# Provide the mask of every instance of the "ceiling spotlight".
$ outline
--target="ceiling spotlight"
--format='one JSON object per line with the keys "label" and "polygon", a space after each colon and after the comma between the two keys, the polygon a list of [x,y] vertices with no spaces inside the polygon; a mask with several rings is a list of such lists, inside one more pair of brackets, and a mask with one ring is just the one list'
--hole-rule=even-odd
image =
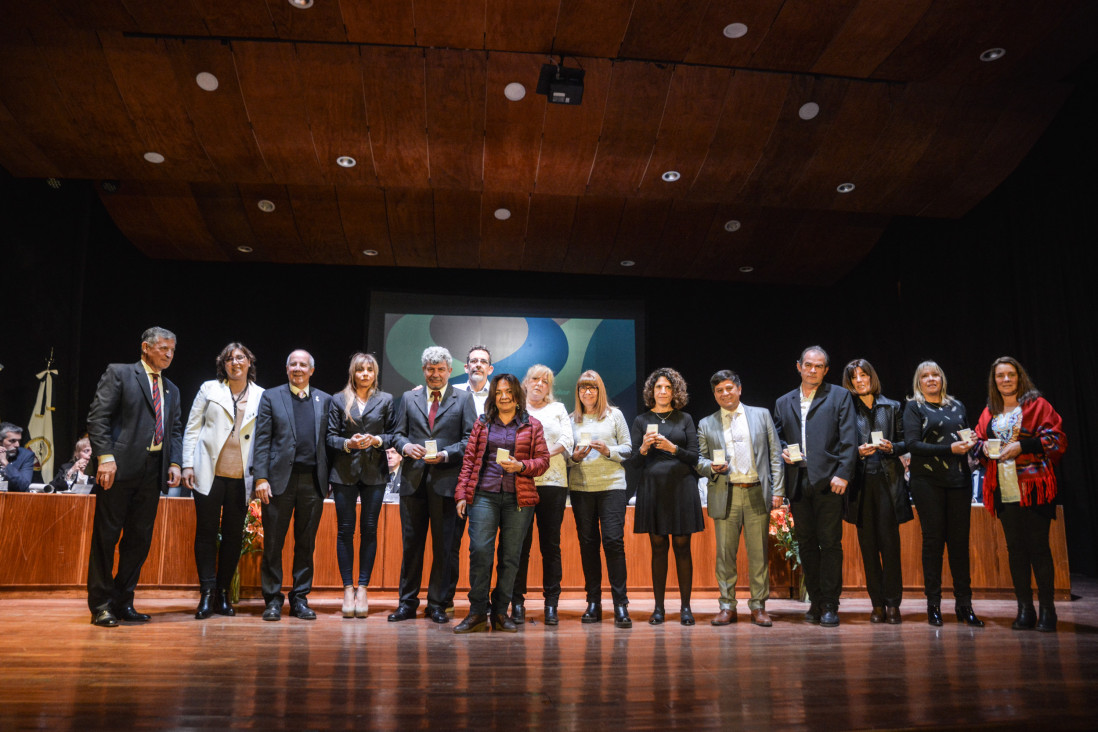
{"label": "ceiling spotlight", "polygon": [[1001,58],[1006,54],[1006,50],[1000,47],[996,47],[984,51],[979,57],[981,61],[988,62],[995,61]]}
{"label": "ceiling spotlight", "polygon": [[117,180],[104,180],[100,182],[101,191],[102,190],[107,193],[116,193],[120,188],[120,182]]}
{"label": "ceiling spotlight", "polygon": [[369,257],[373,257],[378,256],[378,251],[373,249],[366,249],[362,250],[362,254]]}
{"label": "ceiling spotlight", "polygon": [[294,7],[300,9],[307,9],[312,7],[314,3],[314,0],[288,0],[289,4]]}
{"label": "ceiling spotlight", "polygon": [[207,72],[201,72],[196,75],[195,79],[198,86],[202,89],[209,92],[215,91],[219,87],[219,82],[217,78],[214,74]]}
{"label": "ceiling spotlight", "polygon": [[159,164],[165,162],[165,158],[162,154],[155,152],[148,152],[143,155],[143,158],[150,163]]}
{"label": "ceiling spotlight", "polygon": [[733,23],[724,27],[723,31],[723,35],[731,39],[743,37],[747,33],[748,29],[746,25],[742,23]]}
{"label": "ceiling spotlight", "polygon": [[623,260],[620,262],[620,266],[628,268],[628,267],[632,267],[635,265],[635,261],[631,260]]}
{"label": "ceiling spotlight", "polygon": [[840,193],[847,193],[852,192],[855,188],[855,184],[849,182],[838,185],[836,190]]}
{"label": "ceiling spotlight", "polygon": [[51,189],[58,190],[60,189],[62,185],[61,180],[57,178],[52,177],[46,179],[46,183]]}
{"label": "ceiling spotlight", "polygon": [[252,253],[254,251],[252,247],[245,245],[241,245],[237,247],[237,251],[246,254]]}
{"label": "ceiling spotlight", "polygon": [[536,88],[536,94],[547,96],[550,103],[568,105],[580,105],[582,101],[583,89],[584,70],[563,67],[563,57],[561,64],[546,64],[542,66]]}
{"label": "ceiling spotlight", "polygon": [[664,181],[669,182],[673,182],[679,180],[681,176],[679,172],[674,170],[670,170],[663,173],[661,177]]}
{"label": "ceiling spotlight", "polygon": [[814,102],[809,102],[804,104],[799,108],[798,115],[802,120],[810,120],[816,117],[819,113],[820,109],[818,104]]}
{"label": "ceiling spotlight", "polygon": [[275,209],[275,204],[271,201],[266,199],[262,199],[258,201],[257,205],[260,210],[266,213],[272,213]]}
{"label": "ceiling spotlight", "polygon": [[737,231],[741,228],[741,222],[737,220],[728,220],[724,225],[724,230],[731,233]]}
{"label": "ceiling spotlight", "polygon": [[511,211],[506,208],[499,208],[494,211],[494,215],[496,219],[503,221],[509,219],[511,216]]}
{"label": "ceiling spotlight", "polygon": [[357,162],[353,157],[347,156],[339,156],[336,160],[337,164],[342,167],[347,168],[351,168],[355,166]]}
{"label": "ceiling spotlight", "polygon": [[526,96],[526,87],[522,84],[517,82],[513,82],[506,85],[504,90],[504,94],[507,99],[513,101],[520,101]]}
{"label": "ceiling spotlight", "polygon": [[739,267],[739,272],[746,274],[750,273],[754,271],[754,267],[749,265]]}

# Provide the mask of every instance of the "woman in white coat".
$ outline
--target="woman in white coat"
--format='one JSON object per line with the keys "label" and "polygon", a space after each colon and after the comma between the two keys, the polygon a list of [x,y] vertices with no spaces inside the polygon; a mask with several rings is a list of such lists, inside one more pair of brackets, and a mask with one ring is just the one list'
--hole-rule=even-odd
{"label": "woman in white coat", "polygon": [[248,502],[253,488],[252,451],[256,417],[263,389],[254,383],[256,371],[254,354],[242,344],[234,342],[225,347],[216,359],[217,379],[205,382],[200,388],[191,409],[183,441],[182,479],[185,486],[193,490],[196,514],[195,557],[200,583],[200,599],[195,615],[196,619],[206,619],[213,613],[230,616],[235,614],[229,599],[229,589],[239,561]]}

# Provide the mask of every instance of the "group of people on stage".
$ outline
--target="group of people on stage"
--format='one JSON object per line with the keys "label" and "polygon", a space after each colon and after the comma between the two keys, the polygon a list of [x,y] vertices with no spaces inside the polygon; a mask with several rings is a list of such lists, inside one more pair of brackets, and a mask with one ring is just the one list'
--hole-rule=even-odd
{"label": "group of people on stage", "polygon": [[[378,517],[390,472],[397,472],[403,549],[398,606],[387,618],[393,623],[417,617],[428,532],[433,555],[426,595],[426,617],[442,625],[453,616],[462,534],[469,533],[469,612],[453,632],[513,631],[526,620],[527,569],[536,519],[543,565],[544,624],[557,626],[562,573],[560,529],[569,498],[576,525],[587,603],[581,623],[602,621],[602,559],[606,563],[616,627],[631,628],[624,542],[627,460],[639,468],[633,531],[649,534],[654,605],[648,624],[665,623],[669,548],[674,553],[682,625],[693,625],[691,535],[705,528],[697,476],[707,477],[706,509],[715,526],[719,610],[712,625],[736,623],[737,548],[742,533],[748,556],[751,622],[767,628],[769,514],[788,500],[810,602],[806,622],[836,627],[842,582],[842,521],[856,524],[874,623],[899,624],[902,589],[899,525],[913,518],[909,490],[919,512],[928,623],[940,626],[943,549],[947,544],[958,621],[982,627],[972,605],[969,568],[970,458],[985,466],[984,504],[1002,520],[1018,607],[1014,629],[1056,630],[1049,531],[1057,489],[1054,468],[1067,446],[1060,419],[1016,360],[1005,356],[991,364],[987,406],[973,428],[963,405],[948,393],[944,371],[931,360],[918,365],[906,405],[883,397],[874,366],[860,358],[844,366],[841,387],[824,381],[831,364],[821,346],[807,347],[796,363],[801,385],[777,399],[772,411],[741,402],[743,385],[735,371],[718,370],[709,381],[718,409],[696,425],[687,412],[687,384],[674,368],[657,368],[642,387],[646,410],[628,424],[595,370],[579,375],[572,411],[555,398],[553,370],[536,364],[523,376],[495,374],[488,347],[475,344],[466,357],[467,384],[450,384],[454,360],[445,348],[431,346],[422,353],[423,383],[396,399],[378,387],[379,364],[371,354],[352,355],[345,388],[333,396],[311,386],[315,364],[309,352],[295,349],[286,360],[287,383],[266,391],[255,383],[255,356],[244,344],[229,343],[216,358],[216,378],[201,385],[184,426],[179,390],[161,374],[172,362],[177,339],[167,330],[152,327],[143,336],[141,361],[107,367],[87,416],[90,448],[98,458],[94,481],[99,487],[89,561],[88,600],[94,625],[149,620],[133,606],[134,587],[149,548],[160,488],[182,484],[194,491],[196,516],[195,559],[201,586],[195,618],[234,614],[230,592],[250,497],[261,500],[264,540],[261,573],[265,620],[278,621],[284,609],[282,547],[292,522],[295,538],[288,612],[298,618],[315,619],[309,600],[315,539],[329,485],[337,513],[337,558],[344,588],[343,617],[365,617],[377,543]],[[360,502],[358,572],[354,572],[354,542]],[[1030,569],[1036,577],[1040,612],[1033,608]],[[909,482],[900,457],[910,454]],[[112,572],[116,544],[120,555],[117,572]]]}

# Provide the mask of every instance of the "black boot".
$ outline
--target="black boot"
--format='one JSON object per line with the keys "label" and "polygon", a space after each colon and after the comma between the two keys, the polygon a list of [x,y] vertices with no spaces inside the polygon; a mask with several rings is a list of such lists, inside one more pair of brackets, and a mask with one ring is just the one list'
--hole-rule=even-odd
{"label": "black boot", "polygon": [[632,628],[632,622],[626,605],[622,604],[623,605],[615,605],[615,619],[614,623],[616,628]]}
{"label": "black boot", "polygon": [[956,608],[956,616],[958,620],[972,627],[983,627],[985,623],[975,615],[971,605],[958,605]]}
{"label": "black boot", "polygon": [[934,604],[928,604],[927,608],[928,624],[932,626],[939,627],[943,626],[943,619],[941,614],[940,605]]}
{"label": "black boot", "polygon": [[229,600],[229,590],[220,589],[216,592],[213,610],[216,614],[227,616],[235,616],[235,612]]}
{"label": "black boot", "polygon": [[208,618],[213,614],[213,601],[214,589],[201,589],[200,599],[194,617],[200,620]]}
{"label": "black boot", "polygon": [[1037,615],[1034,607],[1031,603],[1019,603],[1017,616],[1011,627],[1015,630],[1027,630],[1032,629],[1036,626],[1037,620]]}
{"label": "black boot", "polygon": [[1053,603],[1040,603],[1039,618],[1036,625],[1036,629],[1041,632],[1056,632],[1057,627],[1057,616]]}
{"label": "black boot", "polygon": [[581,617],[581,623],[592,623],[601,622],[601,604],[596,602],[589,602],[586,610]]}
{"label": "black boot", "polygon": [[557,626],[559,621],[558,619],[557,606],[546,605],[544,609],[544,623],[548,626]]}

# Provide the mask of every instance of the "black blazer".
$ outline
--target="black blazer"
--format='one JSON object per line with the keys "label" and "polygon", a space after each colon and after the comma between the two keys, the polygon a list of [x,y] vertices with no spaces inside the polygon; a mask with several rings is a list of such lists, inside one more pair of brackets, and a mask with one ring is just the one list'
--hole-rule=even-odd
{"label": "black blazer", "polygon": [[[869,410],[868,433],[857,435],[858,444],[869,443],[872,431],[881,431],[885,439],[893,444],[892,454],[879,453],[881,466],[892,502],[897,522],[902,524],[914,518],[909,494],[904,475],[904,469],[899,457],[906,452],[902,422],[903,407],[897,402],[879,395],[875,400],[873,409]],[[859,456],[856,467],[855,477],[844,495],[844,520],[860,526],[863,518],[862,509],[865,492],[865,461]],[[865,407],[855,402],[856,413]]]}
{"label": "black blazer", "polygon": [[[807,459],[808,480],[810,485],[817,486],[828,484],[833,476],[837,476],[849,482],[853,479],[857,459],[857,429],[855,407],[850,392],[846,389],[822,382],[808,410],[805,434],[806,445],[800,446]],[[800,386],[781,397],[775,403],[773,420],[783,449],[789,444],[801,442]],[[804,462],[786,466],[786,492],[793,501],[799,497],[793,493],[799,490],[796,473],[803,466]]]}
{"label": "black blazer", "polygon": [[[99,381],[87,418],[87,429],[95,456],[112,455],[117,465],[115,480],[128,480],[138,478],[144,469],[149,447],[152,441],[155,427],[155,416],[150,383],[142,362],[130,364],[110,364]],[[162,450],[166,459],[162,460],[160,486],[162,492],[167,492],[167,472],[170,464],[181,465],[183,429],[181,419],[180,395],[176,386],[161,374],[161,393],[164,407],[163,416],[164,437]]]}
{"label": "black blazer", "polygon": [[297,436],[292,402],[293,396],[287,383],[262,393],[256,422],[255,441],[253,448],[253,468],[256,481],[265,480],[269,483],[273,495],[282,495],[290,480],[297,441],[311,439],[315,442],[317,463],[315,475],[318,489],[322,497],[327,495],[329,470],[326,443],[326,427],[330,397],[327,393],[310,386],[309,393],[314,412],[314,429],[312,435]]}
{"label": "black blazer", "polygon": [[[347,419],[345,410],[346,400],[344,393],[340,392],[332,396],[328,412],[327,431],[327,445],[332,451],[330,482],[347,485],[362,483],[366,485],[384,485],[388,478],[388,468],[385,451],[391,444],[396,418],[392,396],[388,393],[379,391],[374,393],[366,404],[363,413],[356,418]],[[348,438],[359,433],[374,435],[382,439],[382,446],[346,452],[344,448]]]}
{"label": "black blazer", "polygon": [[439,495],[453,497],[462,465],[466,445],[477,416],[474,398],[468,391],[456,389],[450,384],[439,404],[433,430],[428,429],[428,389],[418,388],[404,393],[398,407],[392,444],[403,457],[405,444],[423,444],[425,440],[437,440],[437,450],[446,452],[445,462],[432,465],[405,457],[401,472],[400,495],[411,495],[425,478],[429,488]]}

